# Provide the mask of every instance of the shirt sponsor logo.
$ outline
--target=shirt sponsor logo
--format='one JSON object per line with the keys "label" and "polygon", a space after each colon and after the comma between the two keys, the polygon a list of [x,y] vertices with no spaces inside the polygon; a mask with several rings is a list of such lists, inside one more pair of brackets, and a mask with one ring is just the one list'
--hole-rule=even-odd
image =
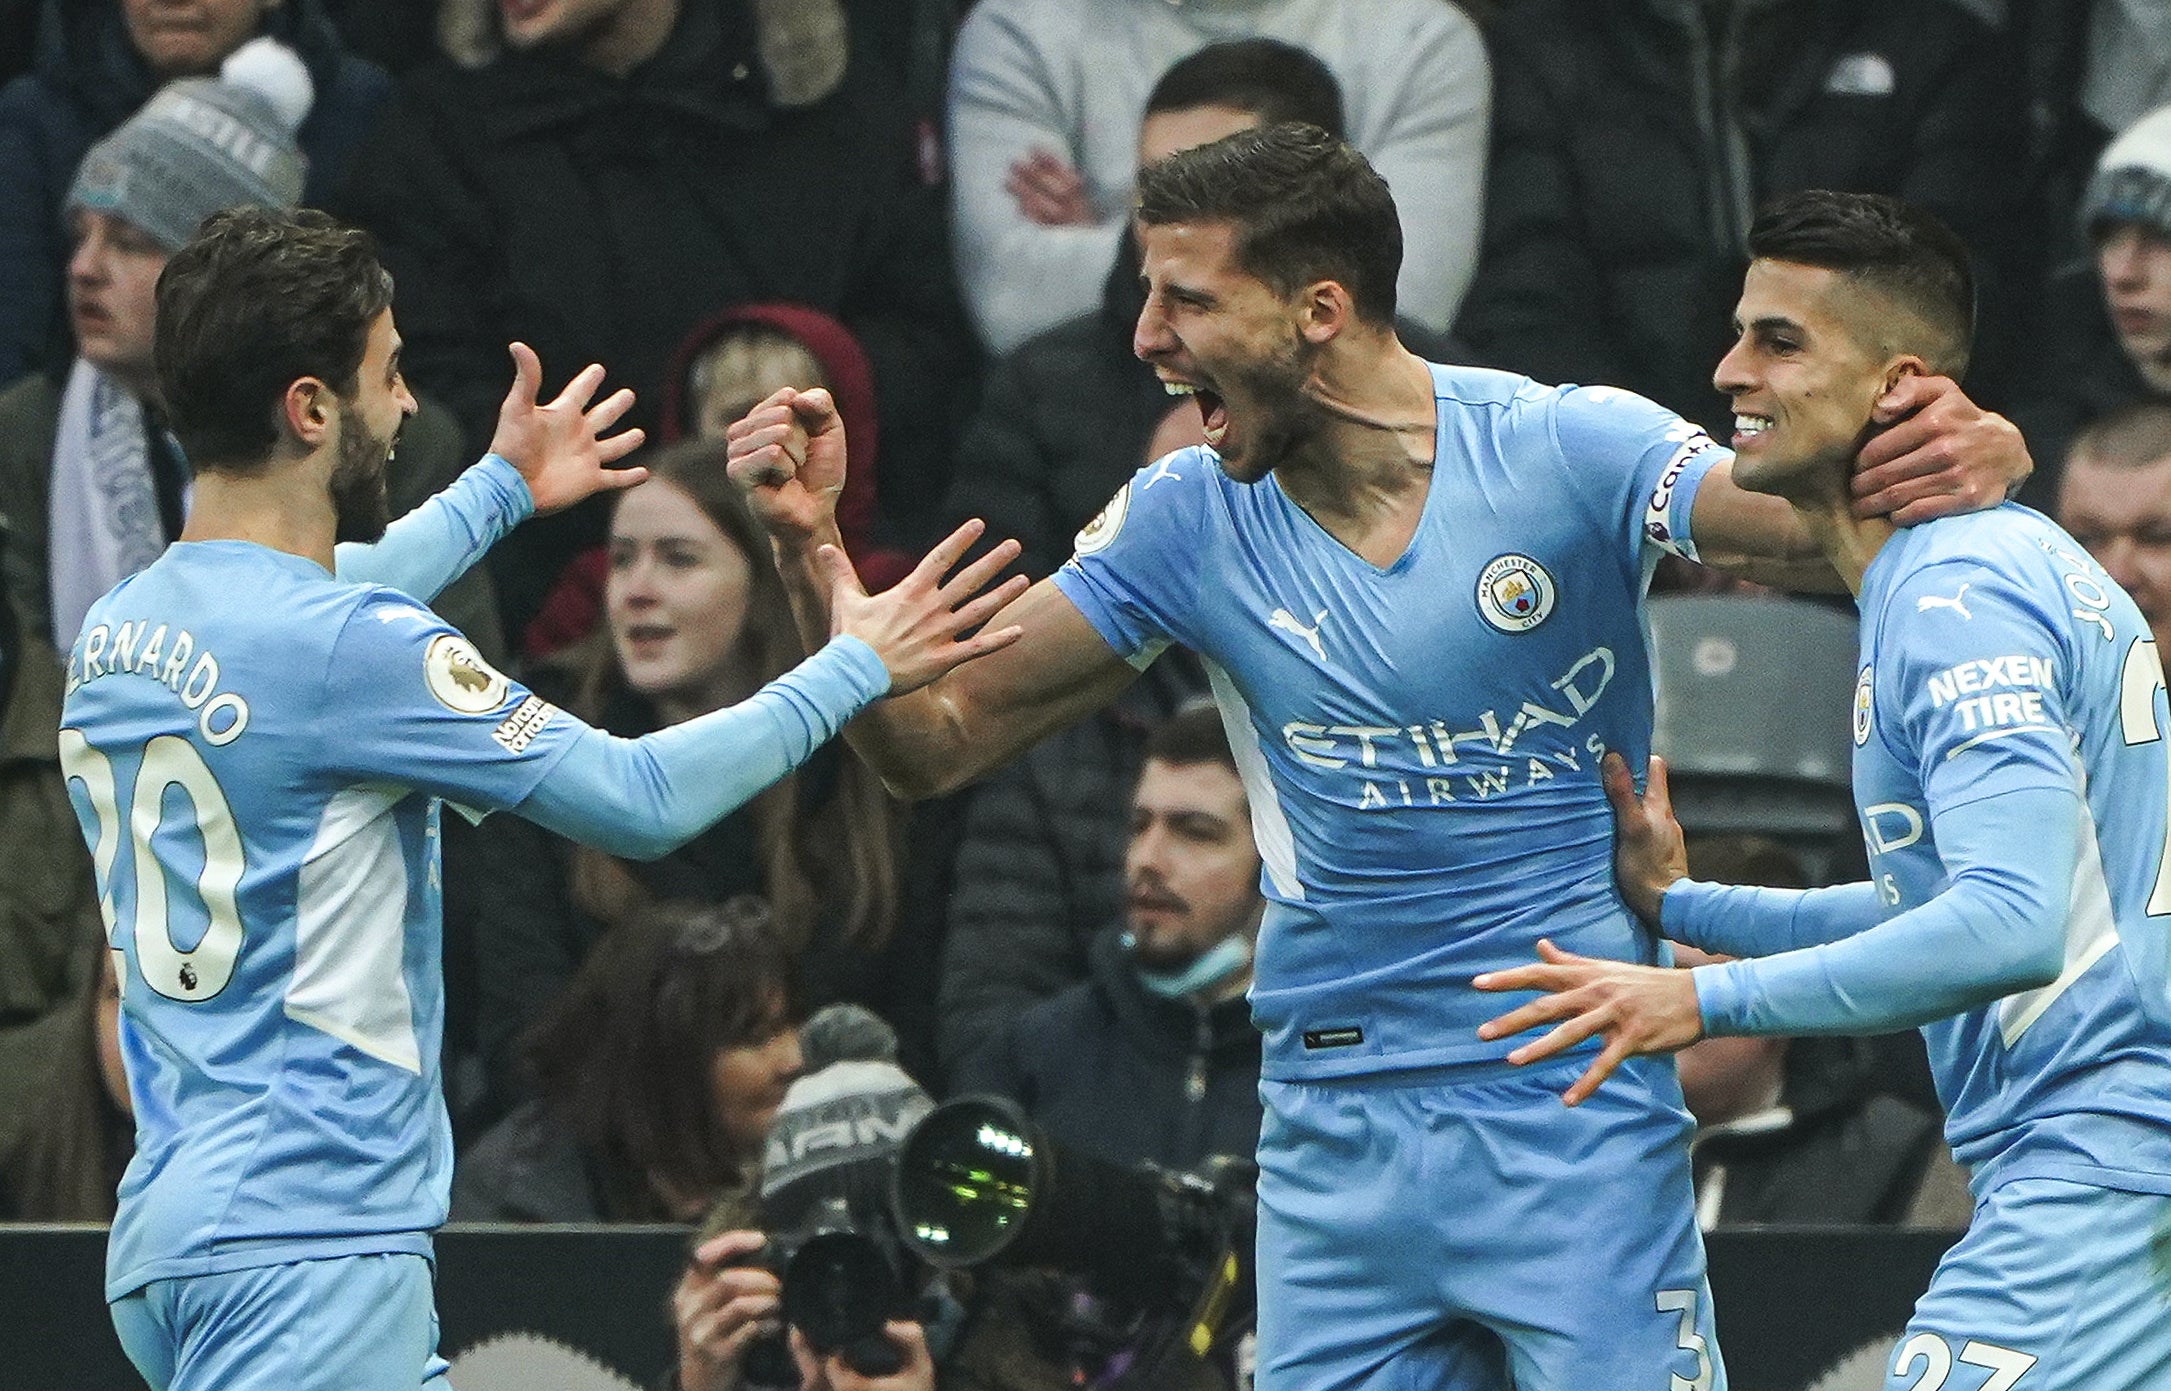
{"label": "shirt sponsor logo", "polygon": [[493,730],[492,738],[509,753],[519,754],[525,751],[536,736],[556,713],[554,706],[531,694]]}
{"label": "shirt sponsor logo", "polygon": [[1517,634],[1526,632],[1542,623],[1553,611],[1557,595],[1555,581],[1537,560],[1513,552],[1496,557],[1481,571],[1476,590],[1477,606],[1487,623],[1503,633]]}
{"label": "shirt sponsor logo", "polygon": [[481,715],[500,708],[509,695],[510,681],[487,664],[469,641],[458,634],[445,633],[432,640],[424,655],[425,681],[432,696],[447,709],[462,715]]}
{"label": "shirt sponsor logo", "polygon": [[2051,659],[2024,654],[2014,654],[1961,663],[1928,677],[1925,688],[1935,709],[1952,708],[1961,720],[1964,733],[1997,729],[2051,729],[2040,692],[2055,685],[2055,669]]}

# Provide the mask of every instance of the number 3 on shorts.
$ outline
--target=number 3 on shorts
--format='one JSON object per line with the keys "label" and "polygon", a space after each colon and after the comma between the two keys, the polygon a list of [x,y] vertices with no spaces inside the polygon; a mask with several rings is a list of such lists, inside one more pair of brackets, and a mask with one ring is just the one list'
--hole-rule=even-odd
{"label": "number 3 on shorts", "polygon": [[[224,791],[194,745],[179,736],[160,735],[146,743],[126,812],[126,839],[133,844],[132,868],[136,890],[136,961],[146,983],[160,995],[182,1002],[203,1001],[219,994],[231,979],[244,934],[235,895],[244,870],[244,849]],[[116,925],[111,876],[125,828],[112,763],[75,728],[59,730],[59,746],[65,778],[81,785],[97,822],[97,837],[91,851],[110,943]],[[205,862],[194,883],[208,925],[195,948],[185,951],[173,942],[166,875],[149,845],[163,820],[166,790],[180,789],[189,805]]]}
{"label": "number 3 on shorts", "polygon": [[[1904,1342],[1895,1356],[1893,1376],[1915,1375],[1919,1364],[1921,1371],[1907,1391],[1941,1391],[1956,1361],[1946,1341],[1933,1333],[1919,1333]],[[1957,1360],[1960,1364],[1988,1370],[1993,1374],[1981,1384],[1981,1391],[2009,1391],[2038,1360],[2032,1355],[1971,1340],[1961,1348]]]}
{"label": "number 3 on shorts", "polygon": [[1671,1374],[1668,1391],[1711,1391],[1714,1371],[1706,1338],[1697,1329],[1698,1291],[1690,1288],[1656,1291],[1656,1309],[1662,1313],[1678,1313],[1677,1347],[1694,1355],[1697,1369],[1694,1378]]}

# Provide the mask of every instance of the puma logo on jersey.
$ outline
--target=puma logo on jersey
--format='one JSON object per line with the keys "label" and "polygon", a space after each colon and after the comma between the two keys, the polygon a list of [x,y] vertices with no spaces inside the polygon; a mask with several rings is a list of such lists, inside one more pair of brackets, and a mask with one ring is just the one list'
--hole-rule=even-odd
{"label": "puma logo on jersey", "polygon": [[1918,613],[1927,612],[1934,608],[1950,608],[1958,611],[1964,620],[1971,620],[1971,614],[1964,604],[1963,599],[1966,589],[1971,587],[1971,582],[1962,584],[1951,599],[1932,595],[1918,597]]}
{"label": "puma logo on jersey", "polygon": [[1307,643],[1318,660],[1324,662],[1325,656],[1319,633],[1327,610],[1322,610],[1315,614],[1311,625],[1305,625],[1286,609],[1278,608],[1272,611],[1268,621],[1268,627],[1292,634]]}

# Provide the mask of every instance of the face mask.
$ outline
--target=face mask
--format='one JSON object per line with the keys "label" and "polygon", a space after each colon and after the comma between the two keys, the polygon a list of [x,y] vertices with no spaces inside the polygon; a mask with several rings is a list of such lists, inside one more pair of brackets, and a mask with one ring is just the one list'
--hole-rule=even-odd
{"label": "face mask", "polygon": [[[1197,993],[1220,983],[1251,963],[1252,956],[1250,940],[1241,933],[1223,939],[1184,968],[1171,971],[1157,971],[1140,966],[1135,968],[1139,979],[1150,992],[1163,998],[1174,999]],[[1126,950],[1134,949],[1135,939],[1128,933],[1122,938]]]}

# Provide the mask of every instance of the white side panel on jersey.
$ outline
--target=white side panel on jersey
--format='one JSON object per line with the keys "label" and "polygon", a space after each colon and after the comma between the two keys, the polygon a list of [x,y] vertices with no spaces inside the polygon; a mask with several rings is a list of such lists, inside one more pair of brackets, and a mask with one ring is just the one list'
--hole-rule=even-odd
{"label": "white side panel on jersey", "polygon": [[409,792],[405,788],[353,787],[336,794],[328,803],[300,874],[296,918],[297,942],[294,976],[285,1000],[285,1014],[381,1060],[418,1074],[421,1070],[420,1048],[403,971],[405,911],[410,887],[392,806]]}
{"label": "white side panel on jersey", "polygon": [[2115,916],[2105,877],[2095,822],[2083,788],[2079,822],[2079,844],[2066,923],[2065,965],[2057,979],[2042,988],[2006,997],[1998,1005],[1999,1027],[2004,1044],[2010,1049],[2060,996],[2119,941]]}
{"label": "white side panel on jersey", "polygon": [[1255,841],[1266,873],[1277,894],[1288,901],[1303,901],[1306,896],[1298,876],[1293,834],[1278,798],[1247,704],[1225,672],[1213,662],[1203,662],[1246,793]]}

